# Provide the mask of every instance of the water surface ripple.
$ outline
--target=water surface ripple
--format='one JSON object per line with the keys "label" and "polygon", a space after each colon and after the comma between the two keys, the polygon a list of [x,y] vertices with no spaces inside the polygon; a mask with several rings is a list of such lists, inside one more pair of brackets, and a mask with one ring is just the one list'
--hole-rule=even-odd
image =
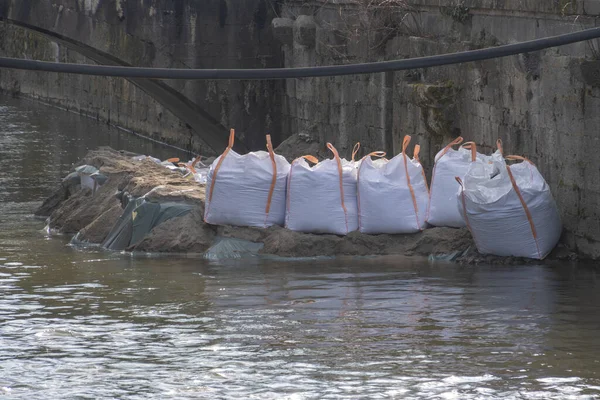
{"label": "water surface ripple", "polygon": [[135,399],[194,398],[336,399],[341,398],[460,399],[588,399],[600,397],[600,291],[595,268],[578,265],[466,267],[398,257],[301,261],[243,260],[216,263],[193,258],[148,257],[68,247],[68,237],[49,237],[43,232],[44,222],[32,217],[32,211],[85,151],[100,144],[167,157],[174,153],[115,132],[80,117],[22,101],[0,98],[0,373],[0,397],[19,399],[106,398]]}

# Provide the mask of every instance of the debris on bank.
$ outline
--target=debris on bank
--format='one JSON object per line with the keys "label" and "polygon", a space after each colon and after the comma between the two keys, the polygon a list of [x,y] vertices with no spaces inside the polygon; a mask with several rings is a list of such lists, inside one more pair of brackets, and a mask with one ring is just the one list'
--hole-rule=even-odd
{"label": "debris on bank", "polygon": [[470,233],[466,228],[430,228],[414,234],[365,234],[355,231],[344,236],[295,232],[276,225],[265,228],[209,225],[203,221],[207,185],[197,182],[194,174],[184,167],[165,168],[165,163],[130,153],[102,147],[88,153],[77,166],[91,166],[85,170],[102,177],[102,184],[96,183],[91,188],[72,176],[63,180],[57,189],[36,211],[35,215],[47,217],[48,227],[53,231],[74,235],[73,243],[101,246],[111,250],[153,253],[188,253],[203,254],[207,259],[229,258],[249,254],[294,257],[392,255],[423,256],[435,261],[451,261],[461,263],[499,263],[522,264],[532,260],[478,255]]}

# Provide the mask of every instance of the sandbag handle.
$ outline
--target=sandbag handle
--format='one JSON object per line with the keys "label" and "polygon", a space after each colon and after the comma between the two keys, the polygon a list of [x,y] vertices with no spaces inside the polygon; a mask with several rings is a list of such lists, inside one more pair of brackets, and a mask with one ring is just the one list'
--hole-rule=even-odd
{"label": "sandbag handle", "polygon": [[348,215],[347,209],[345,205],[344,199],[343,178],[343,170],[340,157],[338,152],[336,148],[332,144],[328,142],[326,147],[332,152],[337,163],[339,176],[339,181],[341,201],[341,205],[344,212],[345,218],[346,228],[346,232],[348,232]]}
{"label": "sandbag handle", "polygon": [[407,148],[411,141],[411,136],[409,135],[405,135],[403,139],[402,150],[403,153],[405,153]]}
{"label": "sandbag handle", "polygon": [[525,157],[516,155],[509,155],[503,158],[507,159],[505,160],[518,161],[522,161],[527,162],[532,165],[535,165],[531,160]]}
{"label": "sandbag handle", "polygon": [[360,147],[360,142],[357,142],[353,148],[352,153],[351,159],[353,163],[355,161],[355,157],[359,150],[361,146]]}
{"label": "sandbag handle", "polygon": [[195,174],[197,172],[195,168],[196,164],[201,160],[202,156],[201,154],[194,159],[189,167],[189,170],[193,173]]}
{"label": "sandbag handle", "polygon": [[418,144],[416,144],[413,151],[413,158],[420,162],[419,155],[420,154],[420,150],[421,146]]}
{"label": "sandbag handle", "polygon": [[[228,146],[220,157],[219,161],[216,166],[213,174],[211,182],[211,186],[209,196],[209,207],[213,197],[214,187],[216,182],[217,174],[226,156],[232,148],[234,144],[235,136],[235,131],[232,127],[230,130],[229,142]],[[208,214],[207,210],[206,214]],[[207,209],[208,210],[208,206]]]}
{"label": "sandbag handle", "polygon": [[265,228],[270,209],[273,195],[277,179],[277,165],[275,159],[275,155],[272,144],[271,137],[268,133],[266,136],[266,145],[271,161],[273,170],[273,174],[271,184],[269,191],[268,196],[265,212]]}
{"label": "sandbag handle", "polygon": [[235,140],[235,131],[232,127],[232,129],[230,129],[230,133],[228,147],[226,148],[230,149],[233,148]]}
{"label": "sandbag handle", "polygon": [[436,162],[446,154],[453,146],[461,144],[464,140],[462,136],[459,136],[447,145],[442,151],[442,152],[439,157],[437,157],[434,161]]}
{"label": "sandbag handle", "polygon": [[468,150],[471,150],[471,160],[472,162],[476,161],[477,157],[477,146],[475,142],[472,141],[464,143],[461,147],[462,147]]}
{"label": "sandbag handle", "polygon": [[299,160],[304,159],[309,162],[314,164],[318,164],[319,163],[318,159],[314,156],[310,155],[305,155],[298,157],[292,161],[291,166]]}
{"label": "sandbag handle", "polygon": [[411,141],[411,135],[405,135],[403,139],[402,151],[404,168],[405,168],[405,174],[408,188],[411,194],[418,229],[421,230],[418,213],[418,207],[415,194],[413,189],[408,171],[408,159],[406,154],[406,150]]}
{"label": "sandbag handle", "polygon": [[[541,253],[539,247],[537,232],[535,226],[532,216],[528,207],[524,199],[513,175],[509,165],[505,164],[507,172],[513,188],[515,191],[523,208],[529,223],[530,227],[536,246],[538,253],[538,255],[541,259]],[[503,144],[500,138],[496,142],[499,153],[504,157],[503,150]],[[521,160],[526,158],[519,156],[507,156],[506,159],[512,159]],[[530,160],[529,162],[533,164]]]}
{"label": "sandbag handle", "polygon": [[318,164],[319,161],[318,160],[315,156],[309,155],[305,155],[298,158],[303,158],[309,162],[313,163],[314,164]]}
{"label": "sandbag handle", "polygon": [[[538,255],[541,259],[542,257],[539,246],[537,233],[533,218],[529,209],[524,199],[510,168],[509,164],[505,164],[507,172],[513,188],[515,191],[523,208],[529,223],[533,238],[536,244]],[[519,160],[526,158],[519,156],[507,156],[506,159],[515,159]],[[500,139],[498,139],[498,150],[502,153],[502,143]],[[532,165],[531,161],[529,161]]]}
{"label": "sandbag handle", "polygon": [[501,139],[497,139],[496,144],[498,150],[500,154],[500,155],[504,157],[503,147],[503,143]]}
{"label": "sandbag handle", "polygon": [[384,160],[387,153],[383,151],[375,151],[373,152],[372,152],[363,157],[362,160],[363,160],[369,157],[373,157],[384,158]]}

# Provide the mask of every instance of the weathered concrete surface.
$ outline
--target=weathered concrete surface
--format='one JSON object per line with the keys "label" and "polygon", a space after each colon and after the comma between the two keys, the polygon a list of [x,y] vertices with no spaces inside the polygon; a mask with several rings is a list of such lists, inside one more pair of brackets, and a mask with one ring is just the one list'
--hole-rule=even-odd
{"label": "weathered concrete surface", "polygon": [[[564,240],[572,250],[589,257],[600,258],[600,138],[600,85],[598,81],[600,41],[596,40],[533,53],[480,62],[388,74],[292,80],[286,83],[286,130],[306,133],[319,142],[329,140],[347,152],[355,141],[362,141],[364,151],[383,150],[399,154],[404,134],[413,135],[413,142],[421,145],[421,160],[430,173],[435,152],[458,135],[477,142],[482,151],[491,151],[497,138],[503,139],[506,152],[527,156],[536,163],[547,180],[558,203],[566,230]],[[377,2],[349,1],[303,1],[289,0],[273,28],[284,50],[286,67],[292,67],[407,58],[454,52],[512,43],[571,32],[597,25],[600,11],[597,1],[557,1],[541,0],[519,1],[471,0],[459,1],[409,0],[411,7],[386,8],[384,12],[372,13],[364,4]],[[314,43],[308,43],[306,31],[309,24],[314,33]],[[385,15],[392,15],[400,24],[392,25]],[[286,34],[291,25],[294,35]]]}
{"label": "weathered concrete surface", "polygon": [[[92,58],[83,57],[61,42],[4,22],[0,26],[0,55],[51,61],[82,63],[108,62],[106,56],[113,57],[113,63],[149,67],[182,68],[249,68],[282,66],[280,51],[274,44],[269,23],[277,10],[265,0],[234,2],[227,0],[180,0],[176,1],[154,0],[130,1],[116,0],[54,0],[50,1],[0,0],[0,17],[74,41]],[[271,133],[276,144],[280,141],[280,102],[281,84],[277,82],[203,81],[171,81],[160,83],[145,82],[133,84],[129,81],[121,79],[2,70],[0,74],[0,89],[65,107],[170,143],[204,153],[211,152],[192,131],[203,134],[212,129],[211,123],[201,127],[203,111],[223,127],[237,129],[239,143],[250,149],[264,148],[264,134]],[[148,94],[160,97],[163,104],[154,100]]]}
{"label": "weathered concrete surface", "polygon": [[[467,229],[433,228],[413,235],[367,235],[355,232],[345,236],[306,234],[292,231],[276,226],[267,229],[209,225],[203,222],[205,186],[194,183],[177,171],[173,172],[151,161],[132,161],[131,156],[122,154],[108,148],[102,148],[88,154],[82,162],[97,167],[109,180],[93,196],[90,190],[72,186],[67,197],[57,205],[49,218],[49,227],[62,233],[75,234],[78,243],[83,242],[95,244],[102,244],[123,213],[123,208],[115,193],[126,192],[136,197],[145,195],[148,200],[156,202],[178,202],[193,205],[193,210],[186,215],[168,220],[150,231],[143,240],[126,250],[138,252],[204,253],[220,238],[234,238],[263,244],[260,254],[284,257],[310,257],[348,255],[354,256],[383,255],[433,256],[439,254],[451,256],[452,260],[465,263],[499,263],[520,264],[537,261],[512,258],[482,256],[477,253],[470,234]],[[560,248],[552,257],[568,258],[574,255]]]}

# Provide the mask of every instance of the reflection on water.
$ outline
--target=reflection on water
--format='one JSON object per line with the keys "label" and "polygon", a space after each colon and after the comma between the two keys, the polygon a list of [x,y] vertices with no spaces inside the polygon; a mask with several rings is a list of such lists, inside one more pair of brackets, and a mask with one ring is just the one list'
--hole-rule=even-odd
{"label": "reflection on water", "polygon": [[42,398],[397,398],[467,399],[472,398],[574,399],[597,398],[600,392],[600,292],[595,270],[581,266],[462,267],[450,264],[428,264],[426,260],[395,257],[284,262],[258,259],[219,263],[197,259],[151,258],[93,250],[80,251],[67,246],[68,238],[47,238],[42,230],[44,223],[31,217],[32,210],[87,149],[102,144],[166,157],[172,154],[129,136],[121,136],[87,120],[44,107],[3,99],[0,115],[0,315],[0,396],[23,399]]}

